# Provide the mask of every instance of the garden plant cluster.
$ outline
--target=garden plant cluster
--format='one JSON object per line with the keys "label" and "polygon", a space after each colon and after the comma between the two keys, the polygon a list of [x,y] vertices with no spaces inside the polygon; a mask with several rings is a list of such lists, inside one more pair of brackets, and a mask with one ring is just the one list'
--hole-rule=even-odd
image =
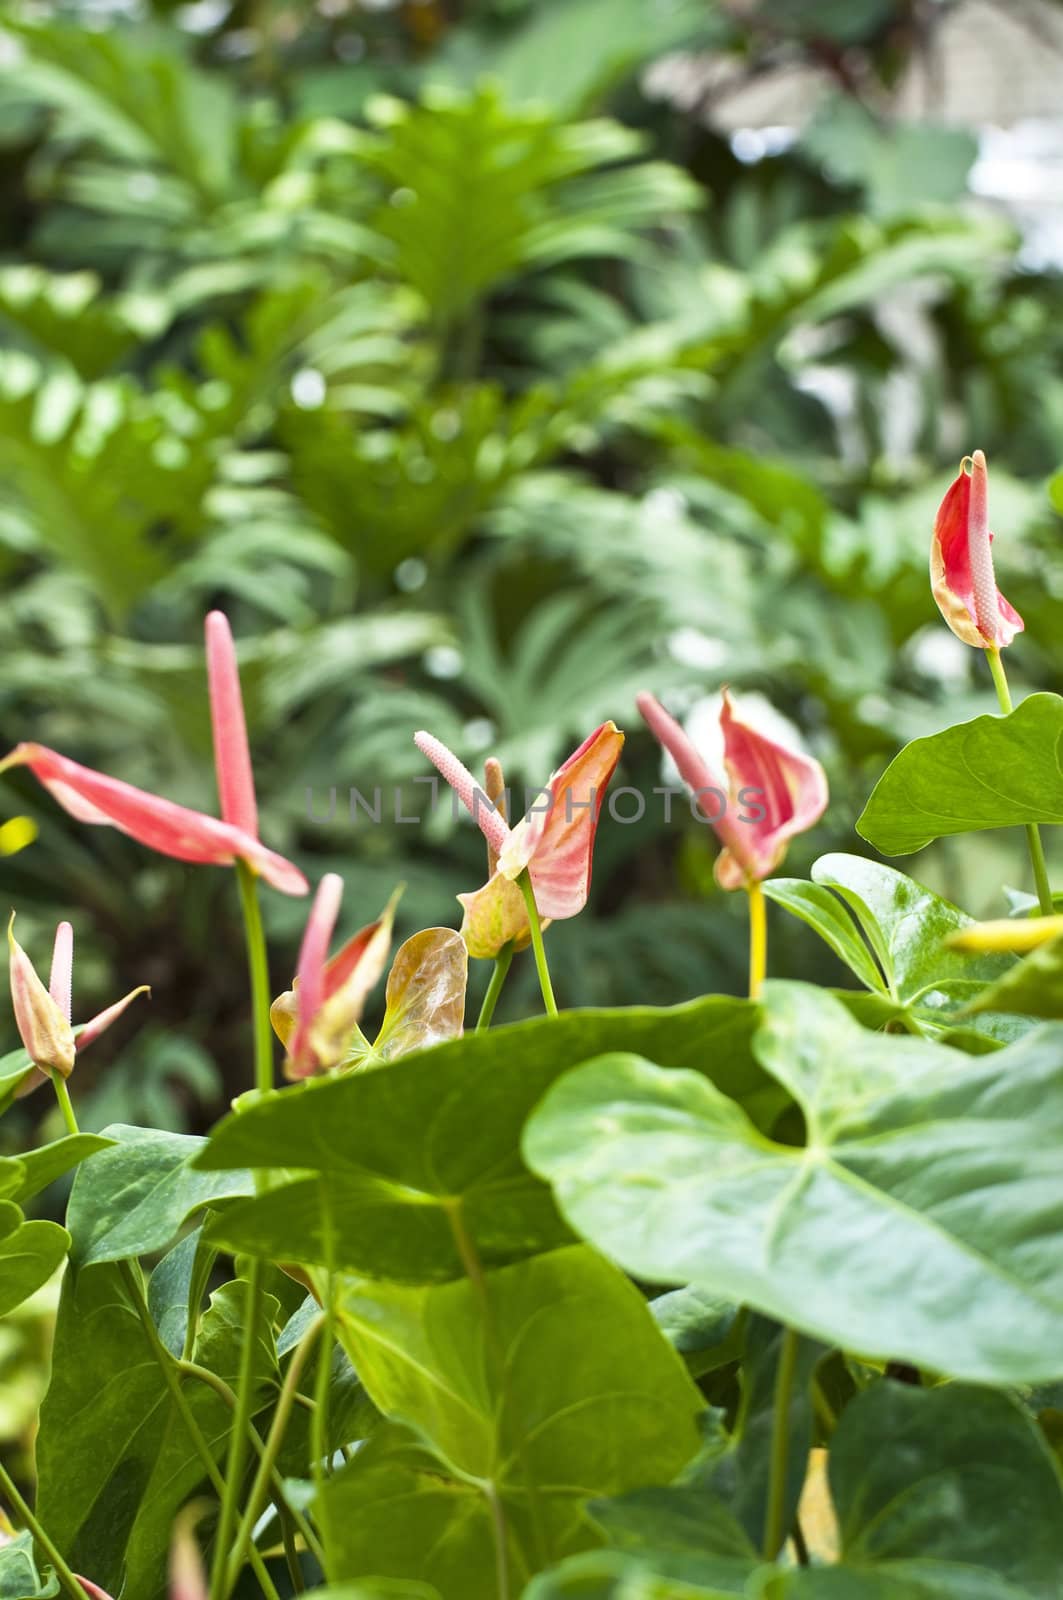
{"label": "garden plant cluster", "polygon": [[[221,816],[186,808],[29,742],[9,753],[80,826],[107,826],[191,867],[231,867],[247,931],[247,1086],[207,1139],[122,1125],[82,1134],[77,1119],[79,1057],[123,1010],[151,1004],[138,987],[89,1022],[75,1023],[71,925],[58,925],[47,985],[9,927],[11,993],[21,1046],[2,1060],[0,1106],[55,1091],[66,1135],[0,1164],[0,1312],[10,1312],[64,1266],[50,1385],[41,1411],[34,1504],[2,1468],[11,1532],[0,1548],[0,1595],[128,1600],[225,1600],[231,1595],[359,1600],[1028,1600],[1063,1594],[1063,918],[1055,913],[1039,828],[1062,819],[1063,698],[1035,692],[1013,709],[1001,657],[1024,623],[995,585],[986,457],[975,450],[940,503],[931,541],[931,592],[954,635],[985,656],[1001,709],[915,740],[886,769],[856,826],[883,855],[904,856],[935,838],[993,828],[1024,828],[1035,895],[1015,893],[1012,917],[982,924],[893,867],[837,851],[818,860],[808,881],[778,875],[788,846],[830,803],[821,764],[760,729],[725,689],[720,710],[723,770],[648,692],[638,707],[692,795],[728,794],[711,812],[718,884],[749,900],[748,997],[710,994],[674,1008],[557,1009],[549,966],[550,924],[577,918],[588,900],[596,828],[624,735],[604,721],[547,780],[548,804],[508,819],[501,763],[489,759],[481,783],[433,733],[408,731],[485,835],[485,879],[462,894],[461,928],[427,927],[391,951],[395,902],[333,951],[344,882],[328,872],[314,888],[292,989],[271,994],[259,894],[308,895],[303,872],[262,840],[235,648],[225,615],[208,615],[205,650]],[[769,978],[768,904],[806,923],[852,973],[844,990]],[[513,1025],[491,1023],[513,961],[535,965],[544,1014]],[[25,1202],[74,1171],[65,1224],[23,1218]],[[469,960],[493,964],[479,1017],[465,1017]],[[371,1039],[360,1027],[373,988],[386,972],[386,1011]]]}

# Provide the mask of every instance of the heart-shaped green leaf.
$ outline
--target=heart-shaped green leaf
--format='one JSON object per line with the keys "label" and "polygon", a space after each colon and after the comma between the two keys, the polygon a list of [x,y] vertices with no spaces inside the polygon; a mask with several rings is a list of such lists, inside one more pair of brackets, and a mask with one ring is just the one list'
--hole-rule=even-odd
{"label": "heart-shaped green leaf", "polygon": [[[456,1204],[483,1260],[493,1266],[559,1245],[570,1238],[547,1187],[525,1167],[519,1151],[523,1121],[543,1093],[566,1068],[598,1051],[636,1040],[665,1062],[696,1065],[729,1086],[757,1114],[770,1118],[786,1098],[754,1062],[749,1046],[756,1009],[745,1001],[715,997],[669,1010],[636,1009],[572,1013],[472,1035],[399,1060],[387,1069],[281,1090],[222,1123],[195,1162],[200,1169],[254,1166],[302,1169],[316,1174],[226,1208],[210,1226],[209,1235],[219,1245],[276,1259],[342,1267],[397,1281],[434,1282],[462,1275],[465,1269],[454,1235],[452,1213]],[[335,1228],[333,1218],[359,1215],[359,1227]]]}
{"label": "heart-shaped green leaf", "polygon": [[254,1190],[249,1172],[202,1173],[190,1164],[206,1143],[199,1138],[117,1124],[105,1130],[105,1136],[114,1143],[79,1170],[71,1194],[67,1219],[73,1240],[72,1257],[79,1266],[127,1259],[166,1248],[190,1216],[221,1197],[248,1194]]}
{"label": "heart-shaped green leaf", "polygon": [[1027,698],[1008,716],[984,715],[908,744],[891,763],[876,786],[857,824],[858,833],[886,855],[904,855],[918,850],[938,838],[971,831],[1024,824],[1063,822],[1063,769],[1060,758],[1060,742],[1063,737],[1063,697],[1040,692]]}
{"label": "heart-shaped green leaf", "polygon": [[806,1142],[800,1148],[772,1142],[754,1128],[742,1110],[702,1077],[660,1068],[630,1055],[604,1057],[576,1069],[552,1088],[529,1121],[523,1146],[530,1165],[553,1183],[562,1210],[575,1229],[639,1277],[658,1282],[694,1282],[845,1349],[990,1382],[1033,1381],[1062,1375],[1063,1256],[1058,1249],[1063,1189],[1058,1153],[1063,1134],[1063,1029],[1043,1028],[1003,1051],[972,1059],[930,1042],[867,1033],[828,995],[804,985],[769,985],[766,1022],[754,1044],[762,1063],[790,1090],[805,1116]]}
{"label": "heart-shaped green leaf", "polygon": [[[673,1478],[697,1447],[700,1395],[651,1318],[641,1294],[615,1269],[584,1246],[575,1246],[489,1273],[485,1279],[417,1289],[350,1283],[340,1291],[337,1328],[373,1400],[387,1414],[404,1418],[409,1426],[386,1424],[325,1489],[322,1508],[329,1570],[340,1581],[366,1572],[426,1581],[448,1600],[498,1593],[498,1572],[505,1563],[509,1594],[518,1594],[533,1571],[600,1538],[584,1507],[587,1498]],[[485,1344],[485,1298],[492,1333]]]}

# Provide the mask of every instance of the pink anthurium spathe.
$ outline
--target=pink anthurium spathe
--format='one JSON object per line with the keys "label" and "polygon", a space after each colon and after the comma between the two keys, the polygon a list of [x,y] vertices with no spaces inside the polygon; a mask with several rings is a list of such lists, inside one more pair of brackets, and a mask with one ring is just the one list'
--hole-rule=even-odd
{"label": "pink anthurium spathe", "polygon": [[462,931],[471,956],[494,958],[506,944],[523,941],[529,930],[526,902],[516,883],[526,869],[530,877],[541,922],[575,917],[586,903],[590,887],[594,841],[604,794],[621,755],[625,736],[609,721],[594,731],[552,776],[526,816],[512,828],[458,758],[438,740],[423,731],[414,735],[417,746],[431,760],[479,825],[498,862],[487,883],[476,893],[458,896],[465,912]]}
{"label": "pink anthurium spathe", "polygon": [[138,995],[151,992],[146,985],[139,986],[75,1031],[72,1024],[72,990],[73,931],[68,921],[57,925],[49,985],[46,989],[27,955],[13,935],[14,912],[8,927],[10,982],[16,1024],[22,1043],[37,1071],[21,1083],[19,1093],[27,1093],[54,1072],[66,1079],[73,1069],[76,1057],[106,1030]]}
{"label": "pink anthurium spathe", "polygon": [[216,611],[207,619],[207,652],[211,715],[222,820],[191,809],[84,766],[44,746],[31,742],[21,743],[0,762],[0,772],[25,764],[67,812],[83,823],[112,826],[160,854],[195,864],[231,865],[240,859],[279,891],[298,896],[309,891],[305,877],[295,864],[264,846],[258,836],[257,811],[243,709],[232,638],[226,618]]}
{"label": "pink anthurium spathe", "polygon": [[932,593],[946,623],[957,637],[971,646],[997,650],[1008,645],[1024,627],[1024,621],[999,590],[995,579],[988,514],[988,474],[984,453],[979,449],[962,462],[959,473],[942,500],[935,520],[930,557]]}
{"label": "pink anthurium spathe", "polygon": [[0,764],[0,772],[25,764],[70,815],[87,824],[112,826],[160,854],[196,864],[231,865],[240,858],[276,889],[295,896],[307,892],[308,884],[296,865],[266,848],[257,838],[234,826],[90,769],[44,746],[33,743],[21,743]]}
{"label": "pink anthurium spathe", "polygon": [[792,837],[812,827],[826,809],[829,795],[825,773],[817,760],[781,744],[741,721],[735,714],[729,693],[724,689],[720,716],[726,780],[721,781],[675,719],[648,692],[638,695],[638,708],[654,735],[673,758],[682,777],[724,847],[715,865],[715,875],[722,888],[736,889],[761,881],[778,867]]}
{"label": "pink anthurium spathe", "polygon": [[274,1029],[286,1049],[285,1074],[294,1080],[325,1072],[341,1064],[360,1037],[358,1027],[368,996],[383,972],[389,953],[397,891],[379,919],[359,931],[329,960],[328,950],[342,900],[343,880],[336,874],[326,874],[319,884],[304,933],[293,989],[275,999],[270,1014]]}

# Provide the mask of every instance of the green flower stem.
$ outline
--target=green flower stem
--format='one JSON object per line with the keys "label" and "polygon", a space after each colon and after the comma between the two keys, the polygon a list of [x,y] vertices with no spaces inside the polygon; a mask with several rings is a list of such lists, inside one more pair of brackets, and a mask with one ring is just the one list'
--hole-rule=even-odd
{"label": "green flower stem", "polygon": [[[167,1385],[193,1445],[216,1492],[224,1499],[225,1485],[202,1432],[181,1388],[179,1373],[180,1366],[161,1342],[138,1276],[139,1269],[127,1261],[120,1261],[118,1266],[132,1300],[149,1346]],[[64,1079],[58,1073],[51,1073],[53,1087],[69,1131],[73,1136],[80,1132]],[[279,1600],[277,1592],[256,1550],[253,1563],[263,1591],[272,1600]],[[60,1565],[53,1556],[51,1547],[40,1541],[56,1567],[57,1575],[61,1577]],[[84,1592],[76,1584],[71,1592],[81,1600]]]}
{"label": "green flower stem", "polygon": [[768,1501],[765,1523],[763,1554],[766,1561],[774,1561],[782,1548],[786,1535],[785,1516],[790,1425],[790,1406],[798,1347],[798,1335],[787,1327],[783,1333],[775,1382],[773,1423],[770,1458]]}
{"label": "green flower stem", "polygon": [[261,1310],[263,1267],[261,1260],[252,1258],[248,1271],[240,1361],[236,1390],[237,1403],[230,1438],[211,1576],[210,1600],[226,1600],[226,1560],[234,1538],[239,1490],[245,1465],[247,1432],[251,1426],[255,1340]]}
{"label": "green flower stem", "polygon": [[235,865],[244,922],[251,988],[254,1037],[255,1086],[261,1094],[273,1087],[273,1045],[269,1012],[271,1000],[267,954],[258,896],[256,876],[243,860],[238,860]]}
{"label": "green flower stem", "polygon": [[[323,1564],[323,1549],[305,1515],[288,1500],[280,1473],[275,1468],[271,1471],[270,1492],[279,1516],[286,1524],[290,1523],[303,1538],[308,1548]],[[179,1372],[207,1384],[222,1398],[230,1409],[235,1412],[237,1401],[235,1392],[219,1375],[187,1358],[176,1362]],[[252,1423],[248,1430],[248,1441],[261,1462],[266,1446]],[[312,1402],[295,1393],[294,1400],[312,1407]]]}
{"label": "green flower stem", "polygon": [[751,1000],[759,999],[766,975],[767,951],[767,924],[765,899],[761,883],[751,879],[747,884],[750,924],[749,983],[749,996]]}
{"label": "green flower stem", "polygon": [[[170,1391],[176,1407],[213,1488],[224,1503],[226,1486],[201,1429],[182,1390],[178,1365],[163,1345],[154,1324],[138,1275],[138,1269],[126,1261],[118,1264],[140,1320],[145,1336]],[[271,1600],[280,1600],[276,1589],[256,1549],[251,1561],[263,1592]]]}
{"label": "green flower stem", "polygon": [[73,1600],[86,1600],[86,1592],[77,1579],[21,1495],[14,1481],[0,1461],[0,1489],[21,1523],[31,1534],[35,1543],[51,1564],[63,1591]]}
{"label": "green flower stem", "polygon": [[315,1399],[310,1428],[312,1467],[316,1489],[319,1494],[323,1486],[327,1468],[331,1469],[332,1453],[329,1447],[329,1394],[334,1336],[334,1277],[330,1268],[326,1279],[321,1336],[315,1380]]}
{"label": "green flower stem", "polygon": [[265,1443],[265,1447],[248,1497],[229,1560],[226,1585],[226,1595],[235,1587],[246,1550],[250,1548],[254,1527],[266,1501],[273,1473],[293,1407],[295,1394],[307,1359],[322,1328],[323,1318],[316,1318],[306,1331],[292,1355]]}
{"label": "green flower stem", "polygon": [[523,894],[529,919],[533,952],[546,1012],[551,1018],[559,1015],[554,995],[544,949],[541,925],[530,876],[526,868],[516,880]]}
{"label": "green flower stem", "polygon": [[65,1078],[59,1073],[53,1070],[49,1074],[52,1081],[57,1101],[69,1134],[76,1136],[80,1131],[70,1097],[69,1092]]}
{"label": "green flower stem", "polygon": [[476,1026],[476,1032],[485,1031],[490,1025],[497,1002],[513,959],[513,943],[507,943],[498,954]]}
{"label": "green flower stem", "polygon": [[[1040,833],[1037,823],[1025,825],[1028,850],[1032,866],[1041,915],[1051,916],[1054,911],[1051,887]],[[999,647],[987,648],[985,652],[1002,712],[1006,715],[1011,713],[1013,705]]]}
{"label": "green flower stem", "polygon": [[[226,1565],[236,1526],[238,1497],[245,1462],[247,1433],[251,1422],[254,1352],[262,1301],[263,1265],[254,1258],[249,1268],[239,1372],[236,1389],[237,1403],[229,1444],[224,1485],[211,1574],[210,1600],[224,1600]],[[236,860],[236,873],[244,921],[251,991],[254,1040],[255,1087],[260,1095],[270,1090],[273,1083],[273,1051],[270,1018],[270,986],[267,955],[255,875],[244,861]]]}

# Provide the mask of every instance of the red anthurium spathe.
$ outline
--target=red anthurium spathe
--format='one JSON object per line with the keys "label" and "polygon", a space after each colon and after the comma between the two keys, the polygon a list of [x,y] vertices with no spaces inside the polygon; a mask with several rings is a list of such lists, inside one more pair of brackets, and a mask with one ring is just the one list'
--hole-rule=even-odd
{"label": "red anthurium spathe", "polygon": [[758,732],[735,715],[729,693],[724,689],[720,718],[727,781],[721,782],[674,718],[648,692],[638,696],[638,708],[653,733],[673,758],[682,777],[724,847],[714,867],[717,880],[723,888],[736,889],[768,877],[782,861],[789,839],[813,826],[825,811],[829,796],[825,773],[817,761]]}
{"label": "red anthurium spathe", "polygon": [[22,1043],[38,1071],[22,1083],[19,1093],[27,1093],[54,1072],[67,1078],[74,1067],[76,1055],[98,1038],[138,995],[150,992],[147,986],[139,986],[75,1032],[71,1022],[73,935],[70,923],[60,922],[56,933],[49,985],[46,989],[27,955],[13,935],[14,912],[8,927],[10,982],[16,1024]]}
{"label": "red anthurium spathe", "polygon": [[297,896],[308,891],[303,873],[291,862],[266,848],[256,837],[228,823],[183,806],[83,766],[40,744],[22,743],[0,762],[0,772],[22,764],[28,767],[64,809],[82,823],[112,826],[158,853],[194,864],[230,865],[240,858],[277,890]]}
{"label": "red anthurium spathe", "polygon": [[956,636],[969,645],[989,649],[1006,647],[1024,627],[1023,619],[998,590],[995,579],[988,516],[988,474],[984,453],[979,449],[962,462],[958,476],[944,496],[936,516],[930,554],[930,570],[933,595],[945,621]]}
{"label": "red anthurium spathe", "polygon": [[518,941],[528,933],[527,908],[516,881],[527,869],[542,922],[574,917],[586,903],[590,885],[594,839],[605,792],[619,759],[625,738],[612,722],[606,722],[593,732],[555,773],[521,822],[511,829],[472,775],[442,742],[420,731],[414,741],[440,771],[478,823],[498,861],[487,883],[474,894],[458,896],[466,912],[462,930],[471,956],[493,958],[506,943]]}
{"label": "red anthurium spathe", "polygon": [[348,1055],[369,994],[383,972],[390,948],[396,893],[379,919],[356,933],[331,960],[327,952],[342,900],[343,880],[336,874],[326,874],[319,884],[304,933],[293,989],[274,1000],[270,1015],[274,1029],[287,1051],[285,1074],[296,1080],[329,1070],[341,1064]]}

